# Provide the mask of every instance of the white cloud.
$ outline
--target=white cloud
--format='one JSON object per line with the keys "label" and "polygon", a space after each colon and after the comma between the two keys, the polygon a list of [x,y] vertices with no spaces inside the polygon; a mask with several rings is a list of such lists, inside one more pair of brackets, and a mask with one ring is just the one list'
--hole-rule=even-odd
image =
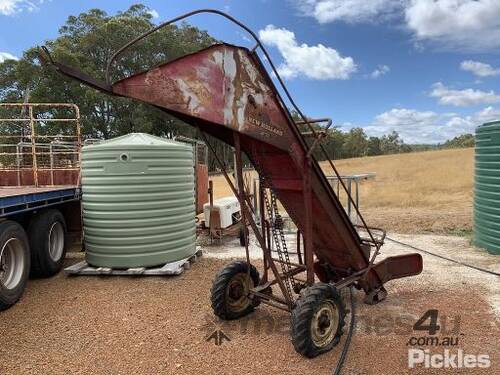
{"label": "white cloud", "polygon": [[5,15],[11,15],[17,12],[19,0],[0,0],[0,14]]}
{"label": "white cloud", "polygon": [[467,132],[472,133],[474,132],[476,127],[490,121],[500,121],[500,108],[496,108],[489,106],[480,111],[468,116],[461,117],[459,116],[454,116],[448,120],[445,125],[448,126],[452,126],[458,129],[463,129],[462,134]]}
{"label": "white cloud", "polygon": [[440,116],[434,112],[430,111],[421,112],[413,109],[406,109],[393,109],[387,112],[378,115],[375,119],[375,125],[392,126],[419,125],[424,125],[430,123],[435,123]]}
{"label": "white cloud", "polygon": [[381,17],[393,14],[396,9],[400,8],[401,0],[296,0],[297,5],[303,14],[314,17],[319,23],[327,23],[341,20],[350,23],[364,22],[377,20]]}
{"label": "white cloud", "polygon": [[246,42],[255,44],[255,41],[245,34],[246,33],[240,32],[238,30],[237,34],[242,40]]}
{"label": "white cloud", "polygon": [[474,121],[478,124],[482,124],[486,122],[495,121],[499,121],[500,119],[500,108],[495,108],[490,106],[475,114],[474,119]]}
{"label": "white cloud", "polygon": [[462,107],[484,104],[489,104],[500,103],[500,96],[495,94],[493,90],[487,92],[473,89],[457,90],[451,89],[447,87],[440,82],[437,82],[432,87],[433,89],[429,95],[439,99],[439,103],[445,105],[450,105]]}
{"label": "white cloud", "polygon": [[495,76],[500,75],[500,69],[494,69],[491,65],[484,63],[476,61],[471,60],[467,60],[462,62],[460,66],[462,70],[471,72],[475,75],[480,77],[484,77]]}
{"label": "white cloud", "polygon": [[321,44],[310,46],[304,43],[299,45],[293,32],[283,28],[277,28],[273,25],[269,25],[264,29],[259,31],[259,36],[263,43],[277,48],[285,61],[278,68],[279,73],[285,78],[292,78],[303,75],[309,78],[321,80],[334,79],[348,79],[357,69],[356,65],[351,57],[343,57],[334,49]]}
{"label": "white cloud", "polygon": [[372,79],[376,79],[383,75],[384,75],[390,72],[390,67],[386,65],[379,65],[370,75],[370,76]]}
{"label": "white cloud", "polygon": [[405,11],[405,19],[408,27],[418,40],[428,40],[449,48],[457,48],[471,50],[482,50],[500,47],[500,0],[412,0],[407,3]]}
{"label": "white cloud", "polygon": [[19,59],[15,56],[7,52],[0,52],[0,63],[2,63],[6,60],[12,59],[13,60],[17,60]]}
{"label": "white cloud", "polygon": [[[495,0],[292,0],[303,15],[313,17],[320,23],[341,21],[349,23],[366,22],[375,22],[388,19],[397,18],[413,35],[415,42],[430,42],[445,48],[476,51],[493,49],[500,47],[500,0]],[[415,44],[422,47],[421,43]]]}
{"label": "white cloud", "polygon": [[396,130],[405,143],[413,144],[422,143],[437,143],[442,142],[454,136],[449,130],[443,127],[441,121],[446,116],[430,111],[419,111],[414,109],[398,108],[383,113],[376,116],[374,121],[371,125],[364,127],[367,134],[371,136],[381,136]]}
{"label": "white cloud", "polygon": [[[398,108],[392,109],[376,116],[372,124],[363,127],[368,135],[373,136],[381,136],[389,133],[393,131],[397,131],[405,142],[413,144],[418,143],[442,143],[459,135],[467,133],[474,133],[476,127],[486,122],[500,120],[500,108],[495,108],[490,106],[470,115],[464,116],[454,113],[438,113],[431,111],[419,111],[414,109]],[[353,127],[353,124],[347,127]]]}
{"label": "white cloud", "polygon": [[158,11],[155,10],[155,9],[151,9],[147,12],[155,19],[159,18],[159,14]]}
{"label": "white cloud", "polygon": [[32,12],[38,10],[38,6],[44,3],[45,0],[0,0],[0,15],[10,16],[14,15],[23,11],[27,11]]}

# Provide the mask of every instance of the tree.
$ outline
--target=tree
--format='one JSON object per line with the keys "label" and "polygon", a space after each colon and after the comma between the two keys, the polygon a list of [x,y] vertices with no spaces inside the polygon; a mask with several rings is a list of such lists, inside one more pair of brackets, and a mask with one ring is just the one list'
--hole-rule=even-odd
{"label": "tree", "polygon": [[371,137],[368,139],[367,154],[369,156],[382,155],[381,145],[381,141],[380,138],[376,137]]}
{"label": "tree", "polygon": [[[30,102],[73,102],[79,105],[82,118],[83,134],[89,137],[108,138],[135,131],[142,131],[158,135],[175,134],[181,132],[188,136],[194,136],[194,130],[188,127],[178,120],[150,106],[103,94],[95,90],[64,77],[54,71],[51,66],[41,63],[39,56],[40,51],[37,46],[24,51],[23,58],[18,61],[9,60],[0,65],[0,101],[22,101],[27,89],[30,89]],[[99,9],[93,9],[76,16],[70,16],[59,31],[60,36],[45,43],[56,60],[71,66],[77,67],[88,74],[104,81],[104,72],[106,64],[112,53],[129,41],[144,32],[154,27],[149,9],[143,5],[138,4],[130,7],[127,11],[111,16]],[[184,23],[180,26],[171,25],[155,33],[124,54],[114,66],[112,72],[113,80],[144,70],[155,65],[204,48],[216,42],[208,33]]]}
{"label": "tree", "polygon": [[[40,61],[40,48],[36,46],[27,50],[19,61],[8,60],[0,65],[0,102],[22,102],[29,89],[31,102],[64,102],[75,103],[80,107],[82,130],[83,136],[87,138],[110,138],[132,132],[144,132],[160,136],[171,136],[181,134],[188,137],[197,138],[196,130],[177,119],[149,105],[104,94],[57,73],[51,66]],[[59,35],[56,39],[47,41],[46,45],[56,61],[78,68],[91,76],[103,81],[106,64],[115,51],[131,40],[154,27],[149,9],[145,5],[137,4],[132,6],[127,10],[112,16],[99,9],[92,9],[77,16],[69,16],[66,22],[59,30]],[[208,33],[183,22],[180,26],[170,25],[152,34],[124,53],[114,64],[111,73],[113,81],[207,47],[217,42]],[[222,154],[227,155],[225,160],[228,164],[233,159],[229,146],[211,138],[212,143]],[[214,161],[210,155],[208,163],[214,167]]]}
{"label": "tree", "polygon": [[461,148],[474,147],[475,143],[475,139],[474,135],[470,134],[463,134],[445,142],[442,146],[442,148]]}
{"label": "tree", "polygon": [[346,148],[347,157],[356,157],[365,156],[368,144],[367,138],[366,134],[362,128],[352,128],[347,134],[346,139],[344,145],[345,150]]}
{"label": "tree", "polygon": [[403,145],[403,141],[401,139],[399,135],[396,131],[393,131],[389,134],[385,135],[381,137],[380,142],[380,147],[382,154],[392,154],[401,152],[401,146]]}

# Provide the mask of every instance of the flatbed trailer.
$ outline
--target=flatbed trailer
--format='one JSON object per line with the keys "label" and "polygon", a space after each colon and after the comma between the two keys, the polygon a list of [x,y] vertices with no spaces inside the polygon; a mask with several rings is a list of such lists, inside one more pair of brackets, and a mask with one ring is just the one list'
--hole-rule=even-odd
{"label": "flatbed trailer", "polygon": [[[81,192],[79,184],[79,160],[80,138],[77,106],[67,104],[10,104],[0,103],[0,135],[0,310],[7,309],[16,303],[22,295],[29,277],[46,277],[53,276],[61,270],[67,249],[72,243],[81,241],[81,210],[80,206]],[[58,126],[56,135],[51,135],[46,132],[51,123],[63,124],[67,122],[71,123],[72,132]],[[54,108],[60,112],[66,110],[74,115],[62,117],[48,116]],[[37,133],[38,125],[43,125],[44,132]]]}
{"label": "flatbed trailer", "polygon": [[0,187],[0,220],[15,215],[22,215],[32,211],[43,209],[48,207],[57,206],[63,203],[79,201],[81,197],[81,189],[77,186],[59,186],[55,187]]}

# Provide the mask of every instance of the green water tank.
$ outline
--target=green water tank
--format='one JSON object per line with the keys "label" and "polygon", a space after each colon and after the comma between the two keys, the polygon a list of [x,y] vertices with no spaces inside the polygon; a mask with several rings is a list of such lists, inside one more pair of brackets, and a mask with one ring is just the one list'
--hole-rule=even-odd
{"label": "green water tank", "polygon": [[500,121],[487,123],[477,128],[476,135],[475,168],[475,187],[474,210],[474,241],[476,246],[484,248],[490,252],[496,254],[500,254]]}
{"label": "green water tank", "polygon": [[140,133],[134,133],[82,148],[82,198],[84,241],[87,262],[93,266],[117,268],[148,267],[157,266],[187,258],[195,253],[195,240],[196,236],[193,155],[192,146]]}

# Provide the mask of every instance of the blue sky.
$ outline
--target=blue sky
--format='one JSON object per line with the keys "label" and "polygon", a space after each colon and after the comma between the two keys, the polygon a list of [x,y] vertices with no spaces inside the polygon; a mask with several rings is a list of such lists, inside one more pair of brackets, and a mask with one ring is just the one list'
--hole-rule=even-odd
{"label": "blue sky", "polygon": [[[396,129],[407,143],[436,143],[473,130],[479,124],[500,118],[500,0],[259,0],[249,1],[225,0],[205,1],[143,0],[155,16],[156,23],[198,8],[214,8],[226,11],[258,32],[272,56],[296,101],[308,116],[332,117],[335,124],[345,129],[356,126],[363,127],[369,135],[380,135]],[[0,0],[0,59],[22,56],[23,50],[57,36],[59,28],[69,16],[97,7],[111,14],[125,9],[138,1],[120,0],[99,1],[95,0]],[[252,47],[246,35],[230,24],[214,16],[202,15],[191,19],[191,23],[207,30],[216,37],[235,44]]]}

